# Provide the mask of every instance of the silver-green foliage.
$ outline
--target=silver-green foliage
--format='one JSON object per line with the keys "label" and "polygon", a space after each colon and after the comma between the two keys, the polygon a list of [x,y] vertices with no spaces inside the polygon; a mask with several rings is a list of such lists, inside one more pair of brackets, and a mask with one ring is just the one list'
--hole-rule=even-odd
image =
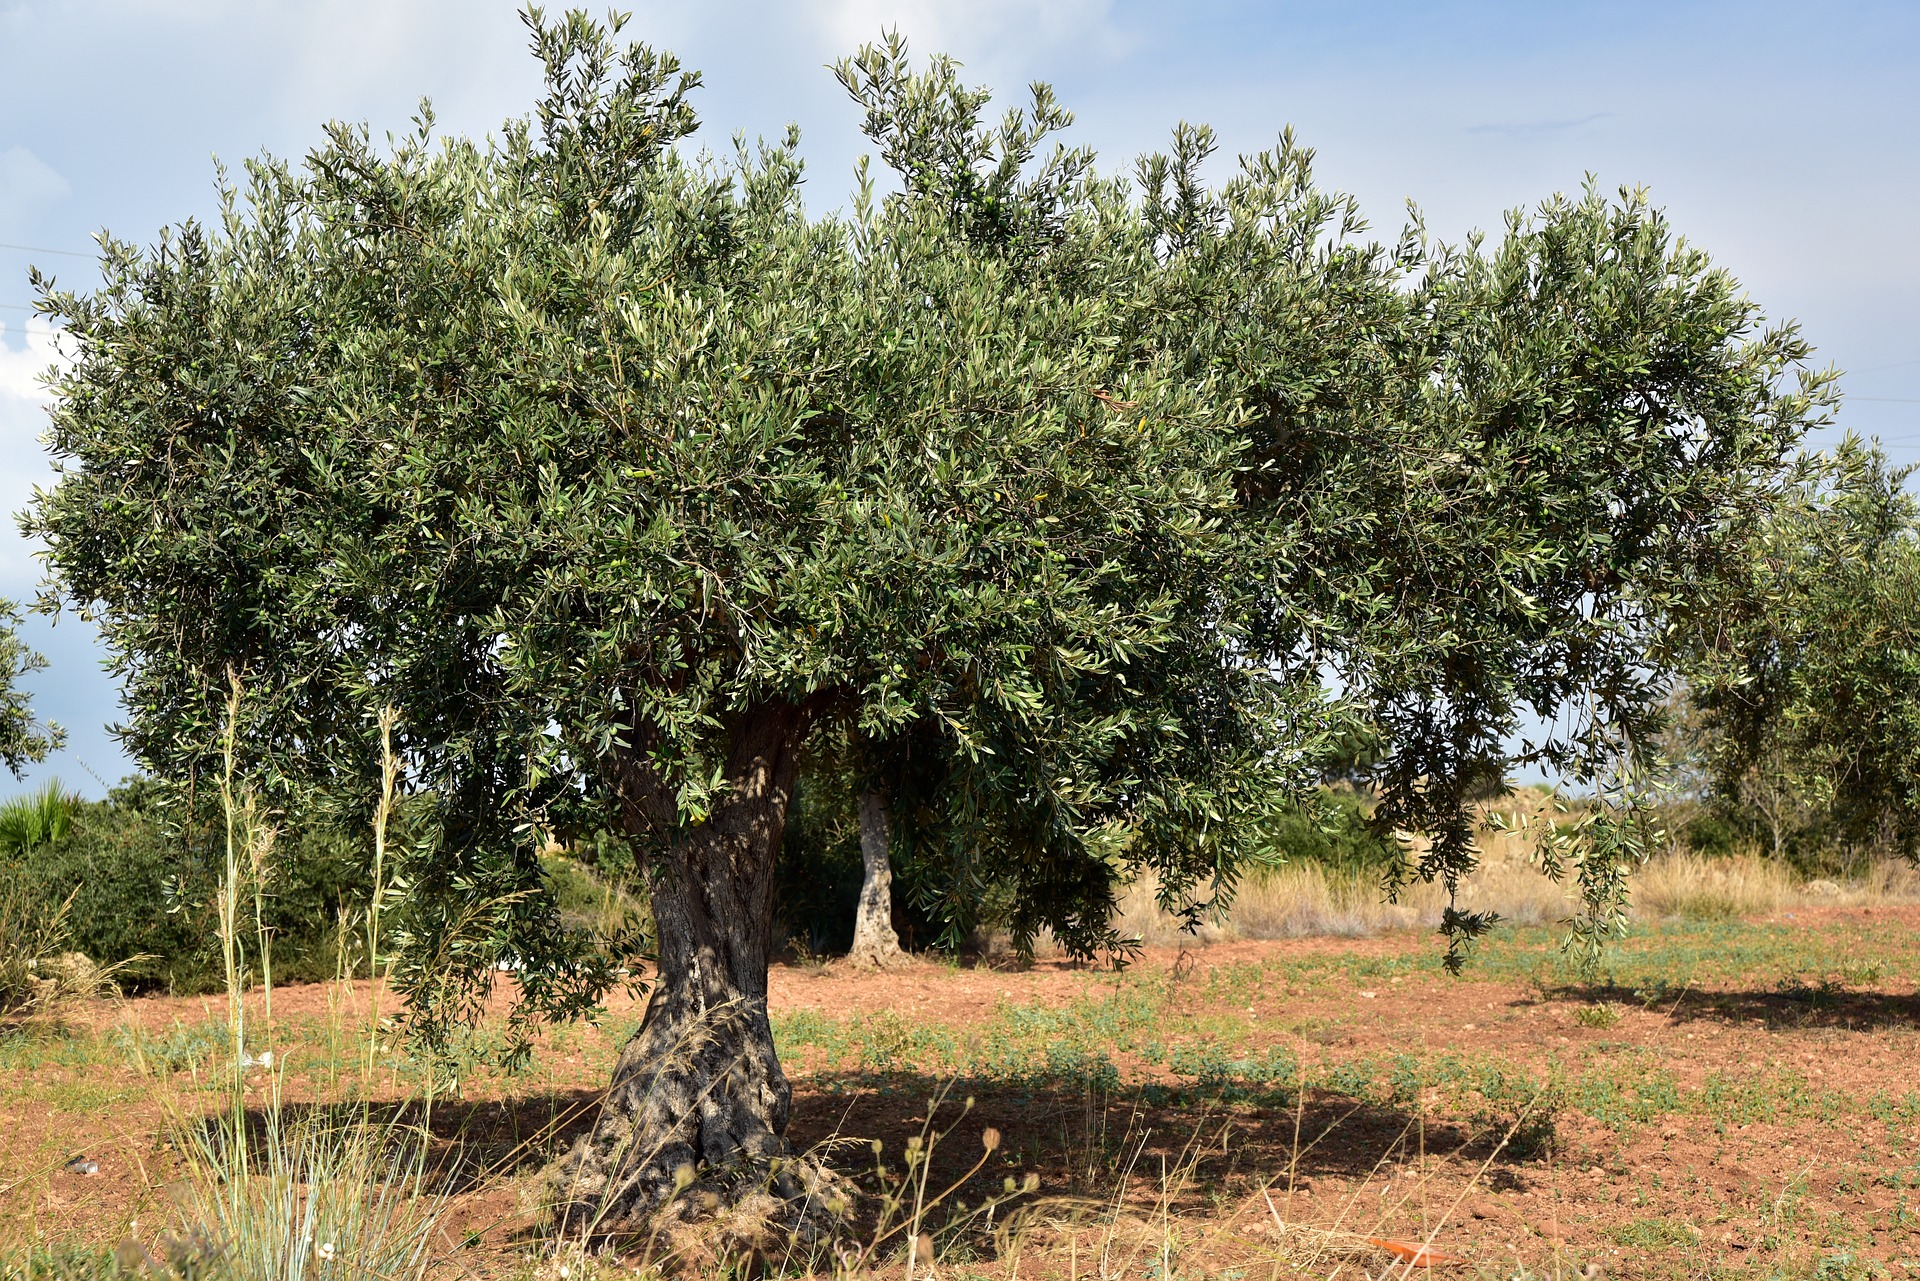
{"label": "silver-green foliage", "polygon": [[[1670,619],[1825,399],[1820,377],[1789,378],[1808,354],[1639,196],[1558,198],[1511,220],[1496,243],[1371,242],[1352,199],[1321,189],[1291,133],[1216,184],[1202,178],[1213,136],[1188,126],[1126,176],[1049,140],[1070,119],[1045,89],[996,126],[948,61],[915,71],[896,41],[840,67],[897,191],[863,180],[844,214],[806,210],[795,134],[716,157],[690,151],[692,75],[579,16],[532,22],[548,85],[533,114],[486,140],[435,137],[429,115],[388,149],[338,124],[304,163],[250,162],[216,226],[180,225],[149,248],[106,239],[98,293],[46,292],[75,357],[56,377],[51,442],[64,474],[25,519],[49,547],[54,597],[97,619],[127,690],[131,748],[157,771],[203,790],[217,752],[230,667],[243,673],[246,769],[274,795],[372,796],[375,708],[397,707],[409,788],[436,809],[403,862],[402,978],[423,995],[448,974],[483,986],[497,957],[518,956],[530,1012],[577,1012],[616,976],[538,890],[544,832],[608,828],[660,843],[692,839],[728,792],[730,743],[766,708],[800,708],[796,725],[936,737],[944,911],[961,918],[988,884],[1013,885],[1017,935],[1047,926],[1076,951],[1113,943],[1107,915],[1119,879],[1146,865],[1176,903],[1242,859],[1247,813],[1310,786],[1336,732],[1359,718],[1384,735],[1379,822],[1433,834],[1418,873],[1454,882],[1473,862],[1466,800],[1513,763],[1510,741],[1529,710],[1550,720],[1520,754],[1628,795],[1663,684],[1659,651]],[[1596,930],[1606,925],[1632,838],[1614,837],[1583,865]],[[1464,912],[1447,920],[1457,940],[1488,924]]]}

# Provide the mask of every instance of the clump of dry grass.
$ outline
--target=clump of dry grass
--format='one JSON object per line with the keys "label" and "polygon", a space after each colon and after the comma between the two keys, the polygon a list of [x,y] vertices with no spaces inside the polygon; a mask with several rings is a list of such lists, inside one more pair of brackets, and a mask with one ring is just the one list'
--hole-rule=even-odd
{"label": "clump of dry grass", "polygon": [[110,966],[99,966],[82,953],[68,950],[70,938],[67,921],[72,895],[51,911],[44,910],[18,883],[0,879],[0,1027],[58,1016],[72,1007],[118,992],[117,979],[126,968],[146,958],[138,957]]}
{"label": "clump of dry grass", "polygon": [[[187,1230],[160,1243],[163,1255],[178,1255],[174,1243],[206,1243],[175,1262],[176,1275],[321,1281],[374,1277],[387,1281],[419,1281],[440,1269],[451,1243],[440,1229],[447,1201],[447,1180],[428,1168],[425,1136],[398,1123],[359,1113],[336,1125],[319,1113],[296,1120],[270,1107],[257,1131],[236,1136],[217,1123],[182,1126],[175,1139],[185,1156],[186,1177],[171,1190]],[[119,1260],[130,1273],[144,1266],[164,1277],[145,1243],[130,1239],[121,1244]]]}
{"label": "clump of dry grass", "polygon": [[[1478,1160],[1465,1159],[1466,1147],[1448,1155],[1429,1154],[1420,1146],[1421,1118],[1412,1117],[1328,1217],[1323,1206],[1315,1218],[1294,1197],[1302,1156],[1329,1136],[1340,1121],[1314,1135],[1304,1129],[1304,1112],[1296,1111],[1294,1141],[1288,1159],[1239,1196],[1221,1195],[1220,1166],[1236,1164],[1229,1155],[1231,1120],[1202,1114],[1179,1151],[1148,1158],[1149,1131],[1130,1124],[1115,1153],[1079,1191],[1040,1197],[1010,1216],[995,1238],[995,1255],[1008,1275],[1065,1275],[1110,1281],[1142,1276],[1237,1274],[1322,1278],[1339,1275],[1408,1277],[1434,1266],[1471,1265],[1457,1250],[1464,1201],[1480,1187],[1533,1109],[1531,1104],[1507,1127],[1481,1131],[1492,1149]],[[1423,1226],[1410,1236],[1389,1229],[1417,1220]],[[1211,1212],[1198,1218],[1190,1210],[1203,1197]]]}
{"label": "clump of dry grass", "polygon": [[1678,851],[1656,856],[1632,876],[1634,914],[1644,918],[1678,917],[1700,919],[1730,919],[1774,911],[1793,898],[1799,887],[1788,867],[1751,856],[1713,859]]}
{"label": "clump of dry grass", "polygon": [[[1202,925],[1197,937],[1202,942],[1329,936],[1362,937],[1393,930],[1437,928],[1446,904],[1445,890],[1440,885],[1418,882],[1404,887],[1390,903],[1378,878],[1326,868],[1318,863],[1303,861],[1255,871],[1240,882],[1223,914]],[[1524,925],[1551,923],[1567,917],[1573,906],[1567,889],[1548,878],[1533,864],[1522,841],[1510,833],[1485,832],[1481,865],[1462,884],[1458,903],[1473,910],[1497,912],[1507,922]],[[1182,932],[1179,919],[1161,909],[1155,901],[1156,881],[1149,875],[1136,880],[1122,897],[1115,923],[1121,932],[1151,946],[1172,946],[1195,940],[1196,934]]]}
{"label": "clump of dry grass", "polygon": [[[1420,906],[1406,895],[1397,903],[1387,903],[1377,881],[1304,862],[1258,872],[1238,887],[1222,931],[1229,937],[1249,939],[1291,938],[1317,935],[1346,937],[1370,935],[1384,929],[1409,928],[1419,925]],[[1141,896],[1151,905],[1151,893]],[[1135,886],[1135,892],[1149,887]]]}
{"label": "clump of dry grass", "polygon": [[[1303,861],[1255,871],[1242,879],[1226,908],[1192,933],[1156,902],[1157,883],[1150,873],[1130,884],[1120,901],[1114,922],[1122,934],[1150,946],[1306,937],[1364,937],[1395,930],[1437,928],[1447,902],[1441,885],[1415,882],[1389,902],[1378,879]],[[1920,868],[1890,859],[1864,865],[1844,879],[1801,879],[1786,865],[1751,852],[1730,858],[1710,858],[1675,849],[1656,856],[1630,874],[1630,911],[1637,919],[1732,919],[1806,907],[1877,905],[1920,901]],[[1488,825],[1480,830],[1481,863],[1461,885],[1459,907],[1495,913],[1513,925],[1551,925],[1569,918],[1576,906],[1574,891],[1541,873],[1525,831]],[[1500,806],[1507,817],[1545,814],[1546,796],[1524,788]],[[1418,857],[1419,842],[1412,843],[1409,855]]]}
{"label": "clump of dry grass", "polygon": [[1842,882],[1812,881],[1801,887],[1801,894],[1815,902],[1847,906],[1920,901],[1920,868],[1903,860],[1880,859],[1853,873]]}
{"label": "clump of dry grass", "polygon": [[1920,870],[1903,862],[1884,860],[1869,864],[1844,879],[1799,879],[1786,865],[1750,853],[1716,860],[1676,850],[1652,859],[1632,876],[1634,912],[1639,916],[1729,919],[1807,907],[1880,905],[1920,900]]}

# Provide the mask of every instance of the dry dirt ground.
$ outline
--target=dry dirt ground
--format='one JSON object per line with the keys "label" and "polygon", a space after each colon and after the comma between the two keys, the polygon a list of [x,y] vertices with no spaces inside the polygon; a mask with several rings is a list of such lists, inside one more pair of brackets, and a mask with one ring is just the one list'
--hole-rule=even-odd
{"label": "dry dirt ground", "polygon": [[[796,1096],[791,1135],[801,1147],[826,1143],[852,1182],[873,1191],[897,1175],[906,1140],[934,1120],[933,1191],[975,1166],[986,1126],[1004,1136],[981,1169],[928,1218],[940,1256],[941,1275],[1130,1276],[1385,1275],[1396,1256],[1366,1239],[1430,1243],[1463,1276],[1902,1276],[1920,1273],[1920,907],[1802,911],[1767,919],[1643,927],[1590,977],[1570,967],[1547,931],[1523,931],[1488,944],[1460,979],[1442,973],[1431,935],[1245,943],[1147,952],[1122,973],[1046,961],[1022,972],[924,961],[877,976],[837,966],[778,966],[770,1004]],[[113,1241],[167,1222],[176,1167],[168,1126],[218,1105],[222,1001],[147,997],[0,1041],[0,1242]],[[484,1066],[493,1033],[482,1031],[453,1097],[443,1092],[430,1120],[452,1178],[445,1240],[460,1272],[493,1276],[539,1271],[538,1168],[582,1126],[638,1006],[620,997],[597,1025],[550,1030],[517,1075]],[[350,1097],[369,993],[364,985],[282,989],[249,1016],[279,1055],[282,1098],[293,1108]],[[391,1046],[381,1051],[374,1095],[418,1103],[426,1075]],[[1039,1189],[996,1207],[992,1229],[977,1211],[983,1196],[1032,1172]],[[248,1096],[264,1104],[273,1081],[255,1071]],[[62,1168],[81,1154],[100,1167],[93,1175]]]}

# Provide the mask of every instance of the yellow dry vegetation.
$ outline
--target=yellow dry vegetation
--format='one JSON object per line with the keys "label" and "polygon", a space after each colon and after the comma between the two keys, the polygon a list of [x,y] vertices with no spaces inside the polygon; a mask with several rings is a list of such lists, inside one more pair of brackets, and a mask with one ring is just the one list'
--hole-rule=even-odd
{"label": "yellow dry vegetation", "polygon": [[[1783,863],[1750,852],[1727,858],[1704,857],[1676,847],[1658,854],[1632,872],[1630,912],[1636,919],[1731,919],[1809,907],[1849,907],[1920,902],[1920,869],[1897,859],[1865,863],[1843,879],[1803,879]],[[1242,881],[1224,913],[1200,926],[1200,942],[1329,936],[1358,938],[1395,930],[1437,928],[1447,901],[1441,885],[1414,882],[1389,902],[1377,878],[1339,871],[1308,860],[1255,871]],[[1512,823],[1549,817],[1549,800],[1542,791],[1525,787],[1497,807],[1510,826],[1481,826],[1482,862],[1461,887],[1459,907],[1495,913],[1512,925],[1551,925],[1567,919],[1576,908],[1574,891],[1541,872],[1530,837]],[[1150,946],[1176,946],[1196,936],[1182,933],[1180,919],[1157,906],[1155,880],[1147,874],[1130,885],[1120,900],[1115,923],[1123,934]],[[1408,844],[1416,857],[1421,845],[1417,839]]]}

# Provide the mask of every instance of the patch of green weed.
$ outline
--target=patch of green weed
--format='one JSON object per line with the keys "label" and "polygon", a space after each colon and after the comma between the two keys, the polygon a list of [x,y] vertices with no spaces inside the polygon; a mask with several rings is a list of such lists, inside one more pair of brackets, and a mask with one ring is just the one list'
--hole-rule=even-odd
{"label": "patch of green weed", "polygon": [[111,1251],[101,1247],[74,1242],[60,1242],[48,1244],[37,1244],[22,1250],[0,1252],[0,1281],[113,1281],[128,1275],[118,1267]]}
{"label": "patch of green weed", "polygon": [[1621,1017],[1618,1007],[1611,1002],[1601,1002],[1596,1004],[1584,1005],[1574,1011],[1574,1022],[1580,1026],[1599,1029],[1609,1028],[1618,1023]]}
{"label": "patch of green weed", "polygon": [[1667,1250],[1677,1248],[1688,1248],[1699,1244],[1699,1235],[1692,1227],[1675,1219],[1656,1217],[1633,1220],[1607,1229],[1606,1236],[1621,1246],[1650,1250]]}
{"label": "patch of green weed", "polygon": [[1678,1083],[1672,1072],[1641,1056],[1634,1056],[1604,1069],[1584,1073],[1573,1083],[1570,1101],[1580,1112],[1617,1131],[1622,1130],[1682,1111],[1684,1104]]}
{"label": "patch of green weed", "polygon": [[1278,1107],[1291,1106],[1301,1077],[1301,1066],[1295,1053],[1283,1046],[1273,1046],[1260,1053],[1239,1052],[1212,1039],[1163,1047],[1156,1042],[1141,1049],[1141,1058],[1150,1063],[1161,1064],[1186,1081],[1180,1095],[1198,1095],[1224,1102],[1249,1102]]}
{"label": "patch of green weed", "polygon": [[163,1031],[154,1032],[136,1024],[122,1024],[109,1033],[109,1041],[135,1066],[146,1072],[160,1074],[195,1071],[232,1043],[227,1026],[210,1021],[188,1024],[177,1019]]}

